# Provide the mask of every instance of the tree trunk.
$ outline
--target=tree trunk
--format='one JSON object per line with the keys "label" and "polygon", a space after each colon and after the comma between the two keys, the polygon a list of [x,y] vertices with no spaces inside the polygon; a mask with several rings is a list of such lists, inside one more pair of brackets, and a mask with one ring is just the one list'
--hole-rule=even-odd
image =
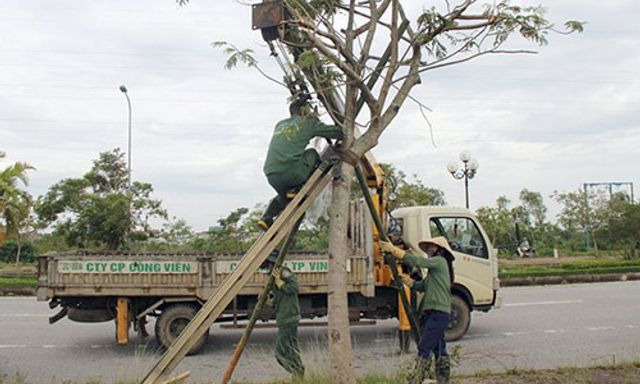
{"label": "tree trunk", "polygon": [[17,251],[16,249],[16,267],[19,267],[20,262],[21,250],[21,243],[20,238],[18,235],[16,238]]}
{"label": "tree trunk", "polygon": [[590,233],[595,252],[596,257],[599,257],[599,250],[598,245],[595,234],[595,231],[591,230]]}
{"label": "tree trunk", "polygon": [[348,229],[348,218],[351,181],[354,176],[354,168],[343,162],[340,166],[340,176],[333,180],[333,194],[330,212],[329,247],[329,265],[328,284],[330,288],[328,294],[328,328],[329,348],[332,370],[333,382],[343,384],[355,384],[356,381],[352,366],[352,349],[349,325],[347,287],[347,273],[346,266],[349,247],[347,235]]}

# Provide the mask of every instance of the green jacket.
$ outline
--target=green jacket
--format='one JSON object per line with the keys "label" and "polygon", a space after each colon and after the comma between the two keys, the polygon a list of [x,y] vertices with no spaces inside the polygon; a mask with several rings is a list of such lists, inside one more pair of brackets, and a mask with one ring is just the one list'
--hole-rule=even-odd
{"label": "green jacket", "polygon": [[273,301],[276,314],[276,322],[278,326],[291,324],[299,322],[300,318],[300,311],[298,298],[299,286],[297,279],[290,269],[283,267],[282,271],[288,270],[291,274],[291,278],[285,279],[283,277],[284,285],[280,288],[278,288],[274,285],[272,290],[274,297]]}
{"label": "green jacket", "polygon": [[291,164],[300,161],[305,150],[311,139],[318,136],[330,139],[343,139],[343,134],[341,128],[334,125],[327,125],[316,119],[305,118],[298,116],[293,116],[277,123],[269,147],[265,163],[263,168],[265,175],[276,173],[285,172],[289,169]]}
{"label": "green jacket", "polygon": [[413,267],[428,268],[428,275],[422,280],[414,283],[414,288],[425,293],[419,307],[420,312],[430,309],[450,313],[451,309],[451,286],[448,265],[446,259],[440,256],[429,258],[419,256],[411,255],[407,253],[402,260],[403,264]]}

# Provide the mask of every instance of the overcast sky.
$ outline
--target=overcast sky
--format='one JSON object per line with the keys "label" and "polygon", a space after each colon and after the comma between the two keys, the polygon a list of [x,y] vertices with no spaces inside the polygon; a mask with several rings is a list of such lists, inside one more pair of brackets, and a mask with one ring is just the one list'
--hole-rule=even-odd
{"label": "overcast sky", "polygon": [[[266,202],[273,194],[262,173],[262,165],[274,123],[287,116],[286,91],[249,69],[223,70],[224,54],[208,45],[221,39],[256,51],[256,57],[271,75],[280,76],[257,32],[250,30],[250,8],[231,0],[192,0],[188,7],[178,8],[173,0],[101,1],[0,1],[0,149],[8,153],[0,167],[23,160],[38,168],[30,174],[29,191],[37,197],[62,178],[83,176],[100,152],[119,147],[127,151],[127,104],[118,86],[127,85],[133,108],[132,178],[151,183],[173,217],[183,218],[198,231],[207,228],[234,209]],[[585,33],[571,36],[551,35],[549,45],[540,49],[538,55],[494,56],[426,74],[414,95],[433,110],[429,114],[436,146],[432,145],[429,130],[416,106],[408,103],[382,137],[374,153],[379,161],[392,163],[409,175],[416,174],[426,185],[443,190],[450,205],[464,205],[463,182],[452,179],[445,167],[466,149],[481,163],[478,174],[470,183],[471,209],[494,204],[497,197],[505,194],[515,203],[522,188],[541,192],[553,215],[558,209],[548,196],[554,191],[574,191],[587,182],[640,182],[640,120],[640,7],[633,0],[545,0],[550,19],[560,25],[567,19],[587,21]],[[431,2],[414,0],[412,6]]]}

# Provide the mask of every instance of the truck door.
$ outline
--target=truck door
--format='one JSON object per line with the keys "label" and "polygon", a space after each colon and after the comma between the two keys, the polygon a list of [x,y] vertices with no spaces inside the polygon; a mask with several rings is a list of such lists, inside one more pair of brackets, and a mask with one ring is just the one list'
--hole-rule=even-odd
{"label": "truck door", "polygon": [[443,236],[447,238],[455,254],[454,268],[456,277],[454,282],[467,290],[470,295],[470,308],[480,305],[492,304],[493,298],[493,275],[492,262],[489,256],[489,245],[475,221],[468,217],[430,217],[429,222],[430,237]]}

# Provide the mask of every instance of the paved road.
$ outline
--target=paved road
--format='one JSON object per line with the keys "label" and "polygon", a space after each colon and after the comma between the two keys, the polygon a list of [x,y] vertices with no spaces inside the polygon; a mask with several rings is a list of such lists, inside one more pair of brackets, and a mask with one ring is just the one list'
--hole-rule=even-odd
{"label": "paved road", "polygon": [[[456,373],[470,373],[483,370],[501,370],[511,368],[549,368],[561,366],[580,366],[640,359],[640,281],[577,285],[504,288],[505,304],[503,308],[487,313],[474,313],[470,330],[461,341],[450,344],[450,349],[459,347],[462,358]],[[28,383],[50,383],[68,379],[85,381],[92,378],[100,378],[106,382],[143,376],[159,357],[155,341],[139,342],[135,335],[130,346],[121,347],[114,345],[114,324],[78,324],[64,319],[53,325],[48,325],[47,318],[51,313],[46,304],[30,298],[0,298],[0,372],[12,376],[18,372],[27,376]],[[359,374],[370,372],[391,372],[404,364],[408,366],[411,356],[398,356],[395,338],[395,320],[380,321],[375,325],[353,326],[352,331],[354,341],[355,367]],[[205,382],[221,377],[241,330],[221,330],[215,325],[203,354],[187,358],[176,371],[191,370],[193,379]],[[257,329],[236,373],[235,379],[265,380],[286,377],[286,373],[278,366],[272,356],[276,329]],[[325,327],[301,327],[303,358],[310,371],[324,371],[328,365],[326,353]]]}

